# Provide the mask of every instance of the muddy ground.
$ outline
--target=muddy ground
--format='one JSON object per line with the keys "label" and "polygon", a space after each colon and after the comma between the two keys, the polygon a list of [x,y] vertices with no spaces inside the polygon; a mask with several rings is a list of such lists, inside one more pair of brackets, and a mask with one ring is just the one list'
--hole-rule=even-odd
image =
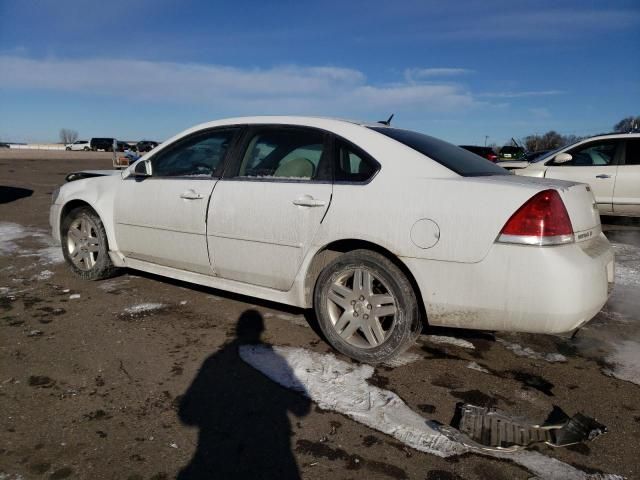
{"label": "muddy ground", "polygon": [[[278,385],[239,359],[237,346],[246,338],[235,330],[240,318],[265,326],[260,340],[267,344],[299,347],[326,354],[332,351],[315,333],[312,313],[131,271],[102,282],[82,282],[62,263],[60,251],[48,238],[48,210],[51,192],[71,170],[110,167],[109,153],[2,151],[0,159],[0,479],[56,479],[281,478],[338,479],[357,478],[466,479],[528,479],[535,475],[517,463],[470,454],[445,458],[416,451],[397,440],[339,414],[321,409],[303,397]],[[534,335],[505,334],[428,328],[400,367],[379,366],[370,382],[397,393],[407,405],[427,419],[450,424],[457,401],[490,406],[540,422],[557,406],[570,415],[580,411],[607,425],[609,432],[592,442],[568,448],[534,447],[540,453],[574,466],[582,477],[602,472],[640,478],[637,450],[640,434],[640,221],[602,218],[619,260],[616,289],[602,312],[573,339]]]}

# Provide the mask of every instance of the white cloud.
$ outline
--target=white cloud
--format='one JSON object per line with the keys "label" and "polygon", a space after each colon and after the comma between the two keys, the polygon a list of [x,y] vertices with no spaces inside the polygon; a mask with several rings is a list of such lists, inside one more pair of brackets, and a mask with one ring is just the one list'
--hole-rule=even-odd
{"label": "white cloud", "polygon": [[[32,59],[15,56],[0,56],[0,87],[7,88],[52,90],[115,96],[154,101],[214,105],[219,108],[239,112],[264,113],[270,112],[297,113],[317,113],[391,111],[409,110],[426,112],[457,111],[474,107],[478,103],[466,87],[442,82],[419,84],[408,82],[386,85],[376,85],[369,82],[363,73],[355,69],[325,66],[280,66],[269,68],[241,68],[219,65],[108,59],[67,60],[53,59]],[[430,76],[429,70],[439,70],[441,75],[455,75],[458,69],[419,69],[418,76]]]}
{"label": "white cloud", "polygon": [[477,94],[478,97],[497,98],[511,98],[534,97],[542,96],[559,95],[566,93],[560,90],[543,90],[541,91],[525,91],[517,92],[519,91],[495,92],[488,92]]}
{"label": "white cloud", "polygon": [[405,70],[405,78],[410,82],[422,79],[426,79],[438,77],[448,77],[465,75],[473,72],[473,70],[462,68],[411,68]]}

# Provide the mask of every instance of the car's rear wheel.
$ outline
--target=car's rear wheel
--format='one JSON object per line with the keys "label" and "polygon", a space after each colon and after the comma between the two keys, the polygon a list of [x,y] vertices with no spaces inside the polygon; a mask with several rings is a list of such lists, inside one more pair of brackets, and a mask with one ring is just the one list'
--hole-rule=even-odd
{"label": "car's rear wheel", "polygon": [[375,364],[388,360],[398,355],[412,345],[419,334],[422,326],[415,293],[411,284],[403,272],[389,259],[375,252],[367,250],[355,250],[342,255],[327,265],[318,277],[314,294],[314,303],[319,325],[326,338],[336,350],[359,361]]}
{"label": "car's rear wheel", "polygon": [[71,147],[66,147],[65,150],[67,151],[71,151]]}
{"label": "car's rear wheel", "polygon": [[113,276],[117,269],[112,263],[108,253],[108,245],[107,238],[103,223],[95,212],[87,207],[80,207],[73,210],[63,219],[61,227],[62,238],[61,238],[64,257],[74,273],[86,280],[98,280]]}
{"label": "car's rear wheel", "polygon": [[84,147],[84,151],[88,151],[91,149],[88,147]]}

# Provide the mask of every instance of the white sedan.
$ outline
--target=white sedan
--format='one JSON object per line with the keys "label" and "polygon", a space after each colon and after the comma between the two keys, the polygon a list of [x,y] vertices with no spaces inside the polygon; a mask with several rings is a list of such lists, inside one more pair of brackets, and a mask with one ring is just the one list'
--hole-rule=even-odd
{"label": "white sedan", "polygon": [[571,332],[589,321],[607,301],[609,283],[613,281],[613,253],[601,227],[592,192],[587,185],[563,181],[517,177],[468,151],[426,135],[379,124],[370,125],[331,119],[299,117],[252,117],[217,121],[196,126],[171,138],[122,172],[89,172],[62,186],[55,194],[49,220],[71,270],[89,281],[112,275],[117,267],[128,267],[207,286],[315,310],[322,331],[335,349],[360,361],[375,363],[394,357],[412,344],[425,322],[442,326],[547,333]]}

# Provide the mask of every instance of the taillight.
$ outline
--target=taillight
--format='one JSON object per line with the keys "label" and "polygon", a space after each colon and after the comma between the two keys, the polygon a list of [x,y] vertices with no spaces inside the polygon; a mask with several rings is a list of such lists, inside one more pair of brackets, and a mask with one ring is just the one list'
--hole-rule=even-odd
{"label": "taillight", "polygon": [[498,158],[497,155],[493,154],[488,154],[487,157],[487,159],[493,162],[496,162],[497,158]]}
{"label": "taillight", "polygon": [[574,241],[573,228],[566,208],[560,196],[556,190],[545,190],[535,195],[531,198],[514,213],[504,226],[497,240],[498,242],[545,246],[570,243]]}

